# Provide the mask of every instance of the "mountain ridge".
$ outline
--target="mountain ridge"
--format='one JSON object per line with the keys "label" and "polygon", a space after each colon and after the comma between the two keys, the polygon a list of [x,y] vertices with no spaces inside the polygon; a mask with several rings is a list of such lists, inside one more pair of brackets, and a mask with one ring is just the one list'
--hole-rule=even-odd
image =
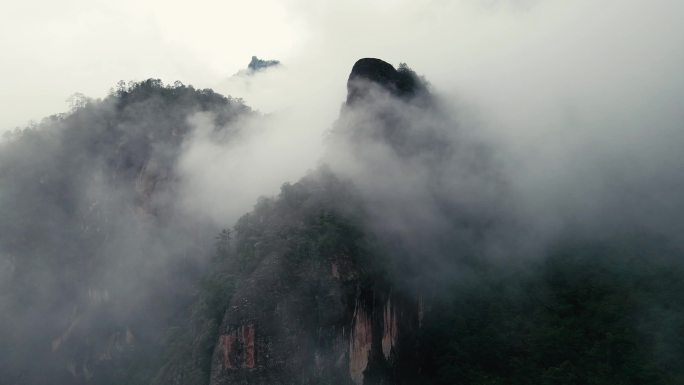
{"label": "mountain ridge", "polygon": [[336,384],[359,385],[400,384],[639,384],[670,385],[682,383],[684,309],[682,247],[661,234],[647,232],[637,225],[595,235],[567,230],[541,244],[510,207],[510,192],[487,146],[470,140],[456,121],[448,118],[424,80],[403,64],[397,69],[380,59],[366,58],[354,63],[347,82],[348,95],[329,134],[329,149],[318,167],[296,182],[283,184],[277,196],[257,199],[257,204],[228,229],[195,217],[178,203],[179,159],[199,126],[190,118],[202,115],[209,139],[229,143],[245,131],[241,119],[259,116],[239,100],[180,84],[166,85],[155,79],[120,85],[103,100],[83,100],[69,113],[49,119],[0,143],[0,340],[0,378],[13,385],[113,385]]}

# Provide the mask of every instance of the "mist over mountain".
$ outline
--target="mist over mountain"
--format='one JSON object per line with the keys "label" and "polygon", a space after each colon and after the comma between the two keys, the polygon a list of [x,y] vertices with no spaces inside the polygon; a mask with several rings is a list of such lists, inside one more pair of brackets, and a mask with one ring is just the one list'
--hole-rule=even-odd
{"label": "mist over mountain", "polygon": [[[3,294],[2,301],[3,333],[2,376],[9,383],[59,383],[101,381],[103,374],[96,369],[102,360],[119,360],[124,352],[130,352],[143,366],[153,362],[163,330],[175,316],[176,307],[192,298],[191,289],[207,258],[204,246],[220,229],[202,218],[187,213],[179,203],[182,178],[178,171],[182,148],[193,129],[187,118],[198,113],[211,113],[211,120],[224,129],[211,133],[217,138],[227,139],[238,131],[229,129],[240,118],[251,114],[249,108],[237,101],[206,90],[198,90],[178,84],[167,87],[155,79],[137,83],[121,84],[104,100],[83,100],[72,112],[47,118],[36,126],[15,133],[2,143],[2,231]],[[125,372],[116,376],[104,375],[108,382],[128,381]],[[37,362],[41,362],[41,370],[30,369]]]}
{"label": "mist over mountain", "polygon": [[[518,384],[679,384],[684,378],[680,362],[684,358],[683,245],[678,226],[684,213],[679,152],[659,143],[681,140],[681,133],[647,141],[657,150],[624,157],[618,152],[574,154],[579,158],[554,179],[546,174],[553,161],[532,170],[484,132],[465,106],[460,106],[404,63],[395,67],[381,59],[363,58],[353,64],[337,119],[329,123],[319,161],[306,164],[291,150],[271,154],[284,135],[298,138],[285,111],[264,114],[247,107],[244,101],[204,89],[152,80],[119,84],[102,100],[75,97],[72,110],[10,134],[0,145],[0,347],[0,377],[9,384]],[[255,77],[280,68],[253,57]]]}

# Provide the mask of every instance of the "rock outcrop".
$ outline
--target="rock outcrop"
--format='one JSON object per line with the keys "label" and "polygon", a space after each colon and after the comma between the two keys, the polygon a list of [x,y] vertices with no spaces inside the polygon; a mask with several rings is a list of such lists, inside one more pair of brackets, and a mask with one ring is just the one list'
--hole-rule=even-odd
{"label": "rock outcrop", "polygon": [[364,58],[357,61],[352,68],[347,84],[347,90],[348,92],[346,101],[349,106],[362,101],[369,96],[369,91],[372,86],[378,86],[387,91],[395,97],[408,98],[414,97],[424,91],[424,86],[414,73],[405,66],[401,66],[398,71],[390,64],[382,60],[375,58]]}
{"label": "rock outcrop", "polygon": [[264,70],[271,67],[275,67],[280,65],[280,61],[276,60],[266,60],[260,59],[256,56],[252,56],[250,63],[248,65],[247,70],[249,73],[253,73]]}

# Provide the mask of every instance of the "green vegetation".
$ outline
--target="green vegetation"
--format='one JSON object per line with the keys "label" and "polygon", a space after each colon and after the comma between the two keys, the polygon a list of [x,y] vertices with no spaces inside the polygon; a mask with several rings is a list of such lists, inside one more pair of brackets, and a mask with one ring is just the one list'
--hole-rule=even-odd
{"label": "green vegetation", "polygon": [[681,384],[684,379],[684,371],[680,364],[684,353],[684,302],[680,300],[684,287],[684,267],[675,250],[668,250],[664,242],[648,240],[637,242],[616,239],[602,242],[565,242],[556,246],[547,258],[508,272],[496,267],[477,272],[476,278],[466,282],[454,282],[446,295],[442,295],[425,322],[426,353],[425,365],[432,374],[434,384],[577,384],[607,385],[628,384]]}
{"label": "green vegetation", "polygon": [[[121,83],[102,100],[94,100],[78,95],[72,98],[72,111],[50,117],[28,128],[9,133],[0,144],[0,311],[0,376],[6,383],[72,383],[78,381],[106,384],[148,384],[161,364],[162,341],[167,328],[179,326],[185,317],[177,316],[195,300],[191,289],[204,273],[202,269],[211,251],[204,247],[204,238],[197,238],[174,250],[164,247],[169,238],[181,238],[203,229],[209,239],[217,228],[188,229],[187,224],[171,220],[175,214],[171,203],[177,178],[176,169],[183,141],[193,128],[187,117],[204,111],[213,119],[218,139],[228,140],[232,134],[229,123],[240,116],[252,113],[241,101],[179,83],[164,85],[160,80],[150,79],[141,82]],[[36,361],[42,364],[41,370],[34,370]],[[153,214],[158,222],[148,221]]]}
{"label": "green vegetation", "polygon": [[[268,284],[277,285],[279,281],[295,285],[298,279],[313,280],[318,278],[317,272],[307,270],[312,267],[329,266],[331,257],[343,255],[351,260],[370,256],[368,243],[359,222],[359,208],[348,183],[341,181],[323,167],[297,183],[283,185],[277,198],[261,198],[252,212],[245,215],[235,224],[234,231],[224,230],[217,237],[215,257],[211,260],[207,275],[201,279],[196,289],[194,303],[187,312],[179,311],[179,318],[186,317],[186,322],[170,329],[165,342],[164,365],[153,384],[206,385],[209,381],[211,358],[218,338],[219,328],[236,288],[250,276],[263,260],[276,254],[284,256],[283,271]],[[272,298],[262,298],[263,303],[269,303]],[[361,265],[372,266],[367,261]],[[305,278],[300,274],[312,274]],[[313,298],[302,298],[303,302]]]}
{"label": "green vegetation", "polygon": [[238,280],[236,258],[230,247],[230,230],[223,230],[217,238],[215,254],[211,262],[211,268],[205,277],[201,278],[194,294],[195,299],[193,304],[187,309],[179,309],[178,320],[184,321],[176,326],[168,328],[167,333],[163,341],[164,351],[161,360],[163,364],[151,384],[168,384],[201,385],[208,384],[211,365],[211,359],[218,336],[218,330]]}

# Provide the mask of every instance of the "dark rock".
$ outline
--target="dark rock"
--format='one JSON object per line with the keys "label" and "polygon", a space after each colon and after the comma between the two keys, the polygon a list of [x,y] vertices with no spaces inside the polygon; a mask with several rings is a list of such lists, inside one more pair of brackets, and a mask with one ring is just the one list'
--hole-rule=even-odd
{"label": "dark rock", "polygon": [[447,139],[444,134],[444,130],[433,124],[424,124],[430,120],[424,119],[420,126],[415,123],[426,117],[439,117],[442,113],[439,104],[429,91],[426,82],[405,64],[401,64],[397,69],[385,61],[373,58],[359,59],[354,65],[347,81],[347,100],[341,110],[340,116],[333,129],[333,136],[343,143],[349,144],[348,151],[366,152],[368,143],[383,143],[388,145],[401,157],[419,156],[425,159],[439,159],[449,151]]}
{"label": "dark rock", "polygon": [[364,99],[368,94],[373,85],[378,86],[397,97],[410,98],[419,94],[424,88],[421,82],[413,72],[405,66],[400,66],[399,70],[395,69],[392,65],[380,59],[374,58],[364,58],[357,61],[354,65],[350,74],[347,84],[348,93],[347,98],[347,104],[352,104],[359,100]]}

